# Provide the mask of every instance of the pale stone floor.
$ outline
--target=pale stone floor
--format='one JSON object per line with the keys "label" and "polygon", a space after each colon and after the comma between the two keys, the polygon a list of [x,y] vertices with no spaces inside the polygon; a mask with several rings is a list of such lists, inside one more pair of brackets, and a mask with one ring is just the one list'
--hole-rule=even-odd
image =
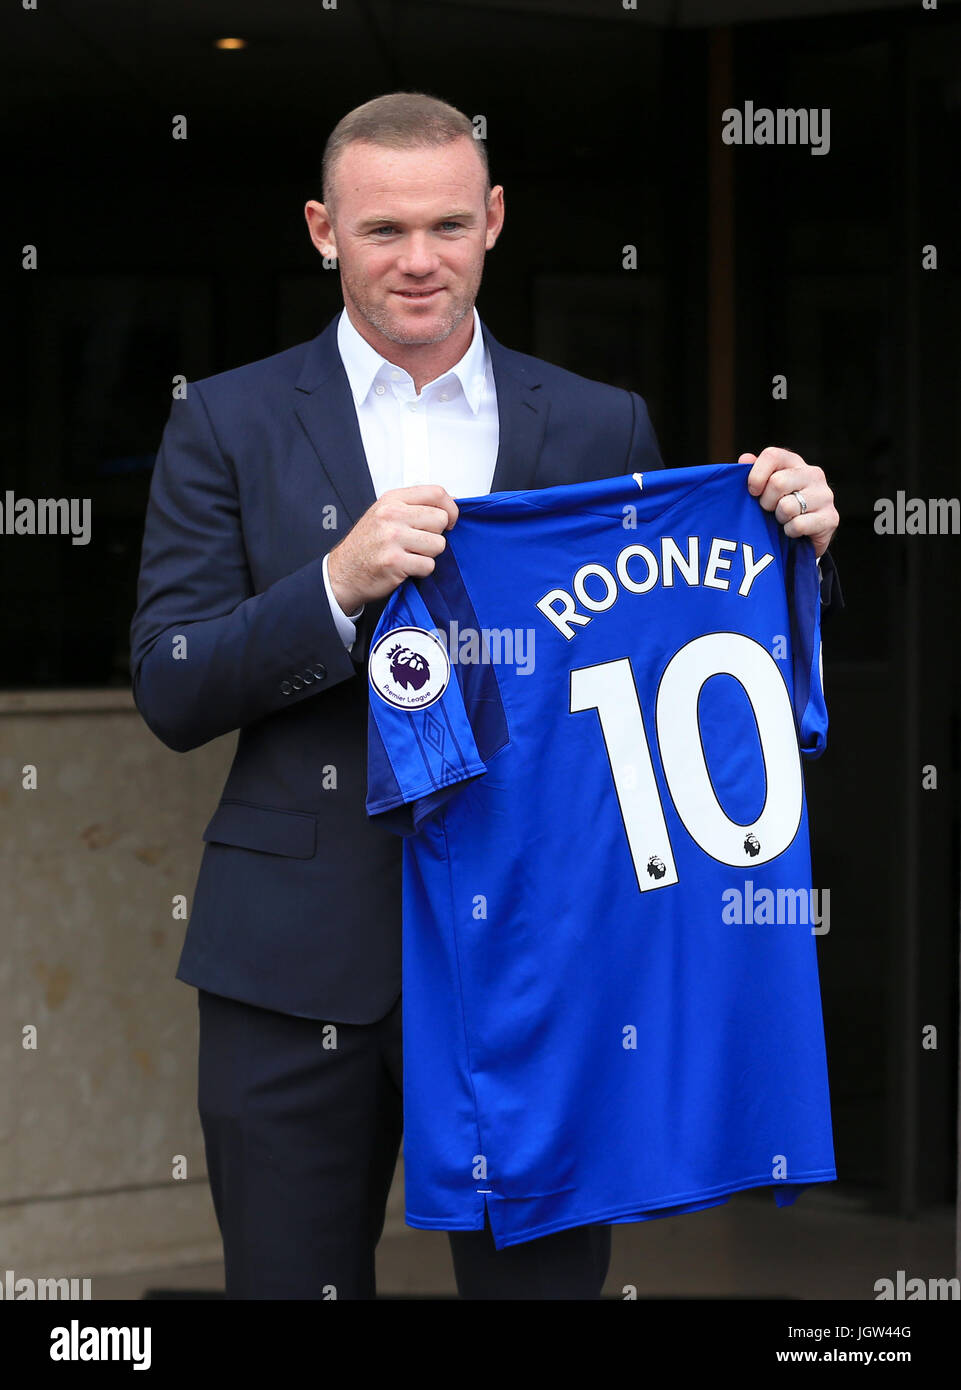
{"label": "pale stone floor", "polygon": [[[802,1194],[794,1208],[777,1208],[767,1192],[736,1195],[726,1206],[675,1217],[615,1226],[611,1267],[604,1296],[622,1299],[626,1285],[636,1287],[638,1298],[758,1298],[874,1300],[876,1279],[896,1279],[899,1269],[909,1278],[948,1278],[957,1275],[954,1211],[947,1207],[926,1211],[914,1221],[871,1212],[859,1201],[833,1194]],[[378,1293],[389,1296],[447,1299],[456,1295],[445,1234],[404,1229],[401,1233],[385,1235],[377,1251]],[[223,1267],[218,1263],[93,1277],[93,1299],[140,1299],[147,1294],[171,1296],[223,1291]]]}

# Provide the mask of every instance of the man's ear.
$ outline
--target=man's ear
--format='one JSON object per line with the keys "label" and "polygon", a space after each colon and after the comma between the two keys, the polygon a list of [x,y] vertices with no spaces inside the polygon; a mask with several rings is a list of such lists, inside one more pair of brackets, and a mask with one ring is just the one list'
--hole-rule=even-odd
{"label": "man's ear", "polygon": [[[486,250],[492,249],[498,238],[503,227],[504,217],[504,191],[502,185],[496,185],[491,191],[488,201],[488,226],[485,239]],[[492,213],[494,225],[490,226]]]}
{"label": "man's ear", "polygon": [[310,236],[315,247],[324,257],[335,258],[337,254],[335,236],[332,221],[332,216],[325,205],[315,200],[308,200],[304,210]]}

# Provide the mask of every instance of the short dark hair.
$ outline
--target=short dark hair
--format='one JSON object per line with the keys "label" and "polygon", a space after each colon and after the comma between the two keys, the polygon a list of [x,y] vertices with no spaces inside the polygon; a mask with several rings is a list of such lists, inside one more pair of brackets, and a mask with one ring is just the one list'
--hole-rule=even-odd
{"label": "short dark hair", "polygon": [[333,195],[333,173],[336,163],[348,144],[363,141],[389,148],[402,149],[444,145],[464,136],[471,138],[477,150],[485,175],[485,201],[490,196],[491,187],[485,142],[475,137],[473,124],[465,114],[442,100],[422,92],[394,92],[371,100],[351,110],[337,124],[327,140],[322,159],[322,200],[329,209]]}

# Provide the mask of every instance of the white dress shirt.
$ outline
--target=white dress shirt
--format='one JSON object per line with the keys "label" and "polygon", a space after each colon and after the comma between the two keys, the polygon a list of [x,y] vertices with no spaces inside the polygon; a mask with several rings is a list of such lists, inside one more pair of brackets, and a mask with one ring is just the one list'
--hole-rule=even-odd
{"label": "white dress shirt", "polygon": [[[430,483],[440,484],[454,499],[489,493],[498,451],[499,425],[493,373],[477,310],[473,310],[473,337],[463,357],[444,374],[423,387],[418,395],[409,372],[389,362],[362,337],[343,310],[337,326],[337,341],[356,409],[361,436],[375,496],[392,489]],[[349,650],[356,637],[354,621],[364,609],[345,616],[330,587],[326,556],[323,563],[324,583],[337,630]]]}

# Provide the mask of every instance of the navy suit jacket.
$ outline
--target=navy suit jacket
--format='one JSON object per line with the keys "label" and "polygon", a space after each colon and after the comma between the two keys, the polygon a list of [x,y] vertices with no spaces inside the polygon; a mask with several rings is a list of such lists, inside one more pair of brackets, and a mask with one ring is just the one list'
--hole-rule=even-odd
{"label": "navy suit jacket", "polygon": [[[356,1023],[375,1022],[395,1004],[401,985],[401,840],[366,817],[367,651],[383,602],[366,606],[352,654],[337,635],[323,584],[322,559],[375,501],[353,401],[336,343],[336,318],[313,340],[257,362],[193,383],[171,409],[154,469],[146,518],[136,612],[130,629],[134,700],[150,729],[169,747],[183,753],[234,730],[240,735],[219,804],[204,832],[205,847],[177,978],[211,992],[294,1015]],[[492,362],[499,418],[499,443],[492,492],[599,479],[663,466],[645,404],[638,394],[593,381],[500,345],[482,324]]]}

